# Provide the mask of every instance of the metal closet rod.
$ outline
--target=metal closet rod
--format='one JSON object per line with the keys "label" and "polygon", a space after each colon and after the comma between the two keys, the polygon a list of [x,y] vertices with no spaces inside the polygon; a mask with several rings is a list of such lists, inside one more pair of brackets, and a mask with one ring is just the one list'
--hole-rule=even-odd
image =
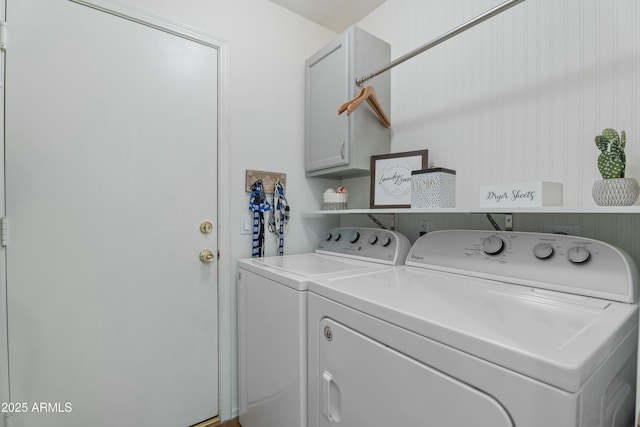
{"label": "metal closet rod", "polygon": [[377,76],[427,50],[441,43],[494,16],[526,0],[509,0],[465,23],[455,28],[435,39],[398,58],[387,65],[371,73],[358,78],[355,83],[360,86],[365,82],[372,78]]}

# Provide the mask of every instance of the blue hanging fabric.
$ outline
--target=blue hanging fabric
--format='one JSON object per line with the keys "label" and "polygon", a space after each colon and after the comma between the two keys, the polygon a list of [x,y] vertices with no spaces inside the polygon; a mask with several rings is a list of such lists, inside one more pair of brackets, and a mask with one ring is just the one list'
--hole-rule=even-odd
{"label": "blue hanging fabric", "polygon": [[249,206],[249,210],[254,212],[253,231],[252,253],[252,257],[260,257],[264,256],[264,212],[269,211],[271,207],[266,198],[261,180],[257,180],[251,187],[251,193]]}
{"label": "blue hanging fabric", "polygon": [[272,204],[273,208],[270,213],[269,218],[269,231],[277,235],[278,241],[278,255],[280,256],[284,255],[284,232],[285,226],[288,222],[290,217],[290,207],[285,197],[284,187],[279,180],[275,182],[274,187],[273,199]]}

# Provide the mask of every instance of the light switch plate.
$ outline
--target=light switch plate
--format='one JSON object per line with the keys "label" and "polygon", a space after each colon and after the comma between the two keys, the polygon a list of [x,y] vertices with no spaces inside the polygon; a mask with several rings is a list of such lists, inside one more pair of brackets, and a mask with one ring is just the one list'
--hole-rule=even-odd
{"label": "light switch plate", "polygon": [[252,234],[251,218],[249,214],[241,214],[240,217],[240,234],[243,235],[247,235]]}

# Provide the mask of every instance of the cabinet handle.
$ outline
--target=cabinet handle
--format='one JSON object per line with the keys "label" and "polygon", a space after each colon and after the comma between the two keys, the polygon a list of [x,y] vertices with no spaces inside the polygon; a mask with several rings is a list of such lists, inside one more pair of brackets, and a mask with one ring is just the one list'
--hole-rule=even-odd
{"label": "cabinet handle", "polygon": [[340,153],[343,160],[345,157],[344,149],[345,147],[345,143],[344,139],[341,143],[341,146]]}

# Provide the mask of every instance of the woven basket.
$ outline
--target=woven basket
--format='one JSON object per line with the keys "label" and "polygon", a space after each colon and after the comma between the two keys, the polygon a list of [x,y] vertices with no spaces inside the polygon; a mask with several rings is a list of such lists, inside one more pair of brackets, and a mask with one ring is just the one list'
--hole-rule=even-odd
{"label": "woven basket", "polygon": [[640,193],[640,186],[635,178],[615,178],[600,180],[595,182],[592,189],[592,194],[595,201],[599,206],[629,206],[634,204]]}

